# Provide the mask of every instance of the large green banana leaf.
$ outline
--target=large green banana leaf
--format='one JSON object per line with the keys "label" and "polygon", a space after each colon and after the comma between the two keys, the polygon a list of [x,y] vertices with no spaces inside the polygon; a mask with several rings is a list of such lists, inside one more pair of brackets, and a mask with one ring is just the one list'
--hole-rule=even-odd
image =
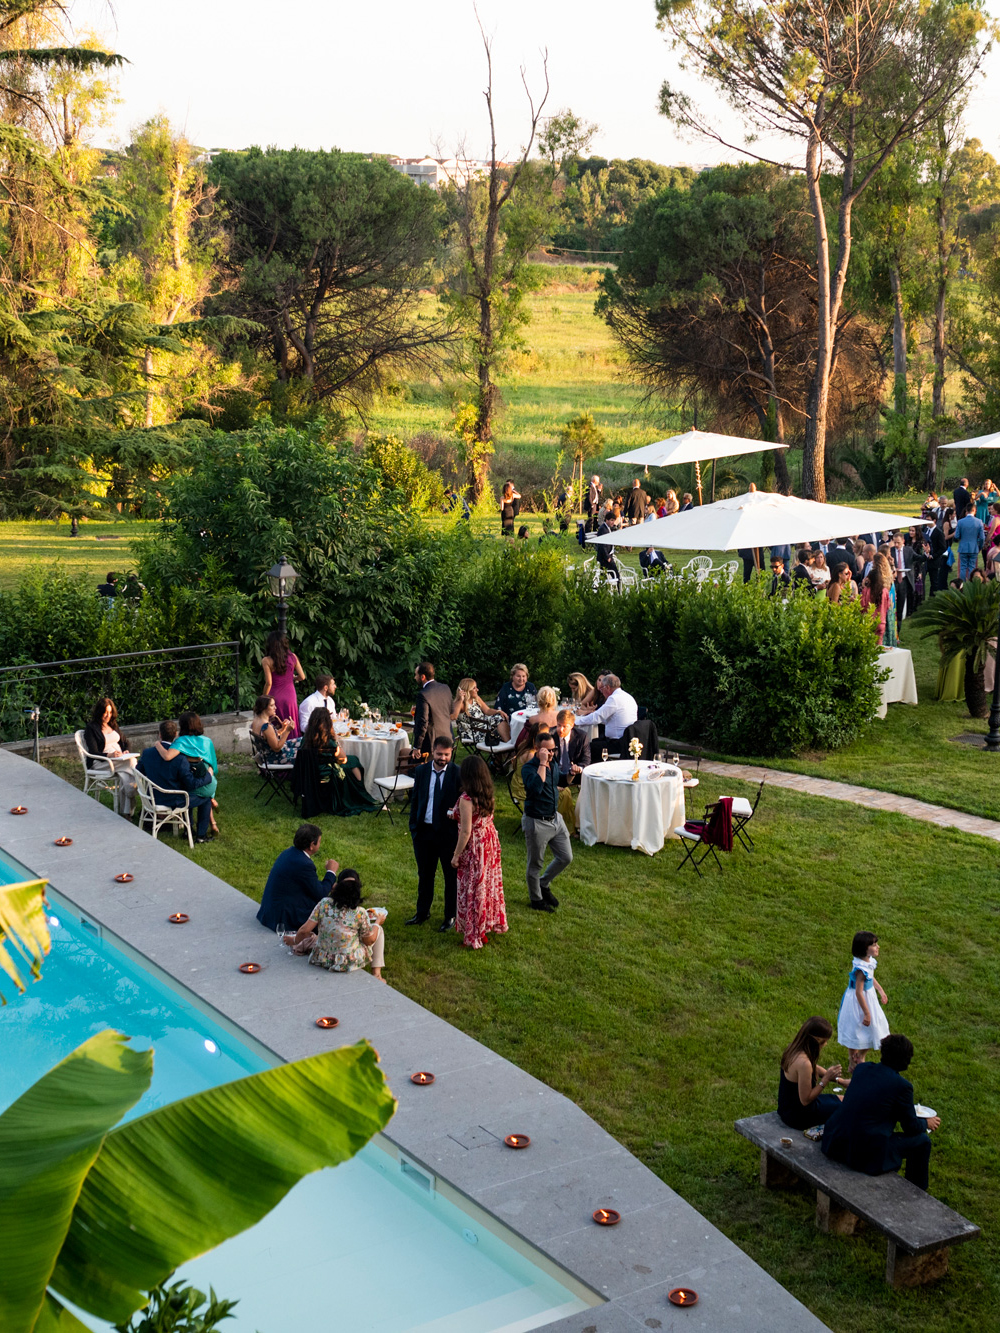
{"label": "large green banana leaf", "polygon": [[[34,1329],[46,1298],[46,1289],[68,1230],[83,1182],[98,1156],[107,1133],[148,1089],[152,1072],[152,1052],[133,1052],[120,1034],[107,1030],[88,1040],[29,1089],[0,1116],[0,1329],[7,1333]],[[41,1326],[71,1328],[73,1324],[51,1322],[51,1309]]]}
{"label": "large green banana leaf", "polygon": [[[81,1189],[51,1284],[55,1292],[79,1307],[112,1322],[123,1322],[146,1301],[146,1293],[180,1265],[258,1222],[304,1175],[351,1158],[390,1118],[396,1107],[371,1046],[364,1041],[204,1091],[153,1111],[110,1132]],[[4,1240],[18,1247],[17,1237],[8,1233]]]}
{"label": "large green banana leaf", "polygon": [[[21,957],[10,951],[9,945],[13,943],[21,954],[29,960],[32,978],[37,979],[40,974],[42,958],[50,951],[50,938],[44,910],[44,891],[47,881],[36,880],[17,884],[0,886],[0,969],[9,976],[18,992],[23,992],[27,986],[20,969]],[[6,1004],[6,1000],[0,991],[0,1004]]]}

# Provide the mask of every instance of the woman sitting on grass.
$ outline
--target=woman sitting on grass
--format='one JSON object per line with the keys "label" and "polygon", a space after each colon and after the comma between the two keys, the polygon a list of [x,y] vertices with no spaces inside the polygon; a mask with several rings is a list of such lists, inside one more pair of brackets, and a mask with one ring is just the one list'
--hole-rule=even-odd
{"label": "woman sitting on grass", "polygon": [[382,927],[386,914],[383,908],[367,910],[361,906],[361,880],[356,870],[345,869],[341,871],[329,896],[322,899],[291,941],[295,953],[309,953],[311,964],[333,971],[346,972],[362,969],[371,963],[373,977],[382,980],[381,971],[384,964],[384,932]]}
{"label": "woman sitting on grass", "polygon": [[817,1064],[818,1055],[832,1035],[832,1024],[824,1018],[815,1016],[806,1020],[781,1057],[778,1098],[778,1116],[790,1128],[804,1130],[825,1122],[840,1105],[840,1098],[825,1091],[828,1084],[835,1081],[846,1086],[848,1081],[839,1078],[843,1067],[838,1064],[825,1069]]}
{"label": "woman sitting on grass", "polygon": [[309,717],[306,733],[299,748],[292,776],[293,793],[302,800],[302,817],[307,820],[320,813],[347,816],[373,811],[379,806],[368,794],[364,780],[364,770],[358,759],[345,753],[333,732],[332,721],[327,709],[316,709]]}

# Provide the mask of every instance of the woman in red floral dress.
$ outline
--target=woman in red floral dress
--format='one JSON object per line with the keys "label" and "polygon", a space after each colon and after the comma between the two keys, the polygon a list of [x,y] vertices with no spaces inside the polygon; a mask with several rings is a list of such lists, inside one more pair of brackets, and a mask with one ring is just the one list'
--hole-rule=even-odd
{"label": "woman in red floral dress", "polygon": [[478,756],[470,756],[463,761],[460,768],[462,792],[456,807],[460,825],[459,836],[452,862],[457,871],[457,896],[456,929],[462,933],[465,946],[479,949],[486,941],[489,933],[505,933],[507,928],[502,879],[500,842],[493,822],[494,800],[493,782],[486,763]]}

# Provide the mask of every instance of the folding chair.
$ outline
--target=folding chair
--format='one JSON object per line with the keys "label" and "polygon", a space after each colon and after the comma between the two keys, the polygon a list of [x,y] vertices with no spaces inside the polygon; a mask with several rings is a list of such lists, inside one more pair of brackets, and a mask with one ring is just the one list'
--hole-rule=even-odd
{"label": "folding chair", "polygon": [[752,805],[746,798],[732,798],[733,830],[734,837],[737,837],[748,851],[753,850],[754,844],[750,834],[746,830],[746,826],[753,819],[766,782],[762,780]]}
{"label": "folding chair", "polygon": [[[153,839],[158,840],[158,834],[161,828],[169,826],[180,827],[187,835],[189,846],[193,848],[194,842],[190,814],[190,799],[189,792],[162,788],[137,771],[135,775],[137,790],[141,808],[140,827],[144,827],[148,822]],[[183,797],[183,804],[168,806],[156,798],[170,794]]]}
{"label": "folding chair", "polygon": [[395,773],[392,777],[375,778],[374,782],[382,794],[382,803],[376,812],[376,817],[384,810],[389,814],[390,824],[394,824],[390,804],[391,798],[400,793],[406,793],[405,808],[416,782],[411,775],[414,768],[412,752],[406,755],[397,755]]}
{"label": "folding chair", "polygon": [[273,753],[266,742],[251,732],[250,737],[253,755],[258,773],[262,780],[261,785],[254,794],[254,800],[266,789],[270,788],[270,794],[265,804],[265,808],[276,793],[280,791],[294,808],[295,800],[289,785],[295,764],[277,762],[273,757]]}
{"label": "folding chair", "polygon": [[[713,856],[721,873],[722,867],[715,848],[728,852],[732,851],[732,798],[724,797],[717,802],[706,807],[704,820],[687,820],[683,826],[675,828],[674,834],[690,843],[688,849],[678,868],[682,868],[689,860],[699,876],[701,875],[700,865],[709,855]],[[706,848],[700,860],[694,855],[700,846]]]}
{"label": "folding chair", "polygon": [[515,745],[514,741],[501,741],[491,742],[488,738],[477,743],[476,750],[482,754],[490,756],[487,762],[491,772],[498,776],[504,776],[509,770]]}

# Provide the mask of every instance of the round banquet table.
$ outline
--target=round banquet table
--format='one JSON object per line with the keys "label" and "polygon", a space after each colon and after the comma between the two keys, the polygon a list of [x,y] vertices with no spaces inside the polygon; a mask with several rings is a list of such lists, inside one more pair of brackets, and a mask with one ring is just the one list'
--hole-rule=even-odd
{"label": "round banquet table", "polygon": [[394,731],[384,726],[367,728],[359,735],[353,735],[344,729],[343,724],[336,724],[335,731],[346,754],[357,758],[364,769],[365,785],[369,794],[381,800],[381,794],[375,787],[375,778],[395,776],[398,753],[409,742],[406,730]]}
{"label": "round banquet table", "polygon": [[652,855],[663,848],[665,838],[674,838],[674,828],[684,825],[685,817],[684,787],[680,769],[675,766],[640,760],[640,781],[631,781],[635,763],[630,759],[591,764],[583,769],[576,813],[581,841],[589,847],[597,843],[628,847]]}
{"label": "round banquet table", "polygon": [[516,742],[520,733],[523,729],[529,719],[537,715],[539,711],[538,707],[534,706],[522,710],[516,711],[510,715],[510,737],[512,742]]}

